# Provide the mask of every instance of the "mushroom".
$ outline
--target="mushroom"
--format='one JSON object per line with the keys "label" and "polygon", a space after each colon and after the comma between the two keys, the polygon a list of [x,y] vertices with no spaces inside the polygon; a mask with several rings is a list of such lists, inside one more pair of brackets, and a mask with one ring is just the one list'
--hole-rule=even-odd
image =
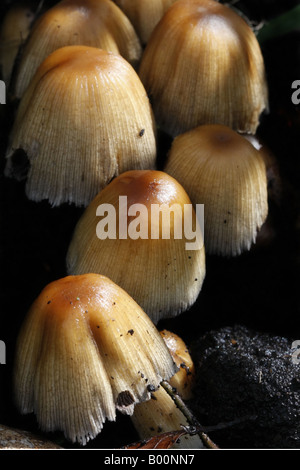
{"label": "mushroom", "polygon": [[266,220],[268,212],[268,199],[266,167],[263,155],[250,142],[227,126],[217,125],[204,125],[177,136],[173,141],[164,170],[179,181],[187,191],[193,204],[204,204],[204,225],[205,245],[206,253],[227,256],[236,256],[249,249],[256,239],[257,233]]}
{"label": "mushroom", "polygon": [[123,56],[131,65],[136,66],[140,59],[142,52],[140,41],[132,25],[126,15],[121,11],[119,7],[109,0],[62,0],[42,14],[34,25],[26,43],[15,78],[14,91],[17,98],[21,98],[25,91],[38,67],[49,54],[61,47],[72,45],[83,45],[100,48]]}
{"label": "mushroom", "polygon": [[9,8],[4,17],[1,24],[0,39],[0,58],[1,76],[6,84],[9,85],[15,61],[19,50],[29,34],[31,25],[34,18],[33,6],[33,2],[30,0],[25,2],[18,2]]}
{"label": "mushroom", "polygon": [[[36,201],[47,199],[54,207],[63,203],[73,203],[78,206],[86,206],[97,193],[117,174],[132,169],[154,168],[156,164],[156,128],[150,103],[140,79],[130,64],[120,56],[97,48],[85,46],[66,46],[53,52],[40,66],[21,100],[11,134],[7,153],[6,176],[21,179],[27,178],[25,190],[29,199]],[[29,160],[29,170],[19,165],[16,156],[21,148]]]}
{"label": "mushroom", "polygon": [[193,395],[193,389],[195,378],[195,367],[187,346],[181,337],[172,332],[165,329],[160,332],[171,354],[173,359],[179,370],[169,380],[170,385],[175,388],[183,400],[190,400]]}
{"label": "mushroom", "polygon": [[[152,393],[151,400],[138,404],[135,408],[131,418],[135,428],[142,440],[170,431],[174,431],[179,430],[190,425],[183,413],[177,406],[172,398],[162,385],[160,388]],[[177,392],[183,400],[189,400],[192,396],[192,391],[194,380],[194,364],[184,341],[178,335],[167,330],[162,330],[160,333],[169,349],[174,361],[179,369],[177,373],[168,380],[169,384],[175,388]],[[171,447],[177,449],[188,448],[205,448],[204,444],[199,434],[191,435],[187,434],[179,439],[181,440]]]}
{"label": "mushroom", "polygon": [[167,11],[155,29],[147,45],[141,60],[139,74],[151,100],[157,122],[161,129],[173,137],[202,124],[221,124],[226,125],[238,131],[254,134],[259,123],[259,117],[268,104],[268,94],[263,57],[256,36],[244,19],[227,6],[212,0],[177,0]]}
{"label": "mushroom", "polygon": [[152,170],[132,170],[119,175],[98,194],[86,209],[77,223],[67,254],[67,273],[72,274],[81,274],[87,272],[98,272],[109,277],[129,293],[151,318],[155,324],[162,318],[173,317],[186,310],[194,303],[201,289],[205,274],[205,253],[201,228],[196,213],[186,192],[178,182],[164,172]]}
{"label": "mushroom", "polygon": [[143,45],[147,43],[155,27],[169,7],[176,1],[174,0],[114,0],[114,1],[128,17],[133,25]]}
{"label": "mushroom", "polygon": [[177,370],[169,351],[159,332],[146,314],[126,292],[106,277],[98,274],[89,273],[81,276],[68,276],[52,282],[45,287],[32,305],[21,327],[17,342],[14,372],[14,389],[16,404],[21,413],[25,414],[34,412],[38,423],[43,431],[61,430],[68,440],[84,445],[100,432],[106,419],[112,421],[116,420],[116,411],[131,415],[137,403],[150,399],[151,392],[159,387],[160,382],[171,377]]}

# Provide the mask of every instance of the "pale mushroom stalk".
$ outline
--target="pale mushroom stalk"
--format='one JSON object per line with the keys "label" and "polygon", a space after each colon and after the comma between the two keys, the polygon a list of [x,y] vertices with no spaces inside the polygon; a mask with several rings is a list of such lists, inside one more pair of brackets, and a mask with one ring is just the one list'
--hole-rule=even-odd
{"label": "pale mushroom stalk", "polygon": [[133,66],[137,66],[142,53],[140,41],[128,17],[123,13],[119,7],[109,0],[62,0],[44,12],[34,24],[21,55],[14,82],[14,93],[17,98],[21,98],[39,66],[52,52],[62,47],[74,45],[83,45],[99,48],[120,55]]}
{"label": "pale mushroom stalk", "polygon": [[[44,60],[33,77],[20,102],[7,149],[5,175],[18,179],[26,179],[25,191],[28,198],[37,202],[47,200],[53,206],[69,203],[78,206],[87,206],[100,190],[106,186],[115,176],[128,170],[156,168],[156,127],[150,103],[140,79],[131,65],[122,57],[99,48],[77,45],[58,48]],[[25,175],[15,163],[14,154],[19,150],[23,150],[27,156],[29,167]]]}
{"label": "pale mushroom stalk", "polygon": [[259,231],[266,220],[268,213],[268,195],[266,163],[261,151],[257,150],[250,142],[241,135],[227,126],[212,124],[199,126],[176,137],[173,141],[164,170],[179,181],[186,190],[194,204],[204,204],[204,234],[206,253],[230,257],[239,255],[244,252],[249,250],[255,242]]}

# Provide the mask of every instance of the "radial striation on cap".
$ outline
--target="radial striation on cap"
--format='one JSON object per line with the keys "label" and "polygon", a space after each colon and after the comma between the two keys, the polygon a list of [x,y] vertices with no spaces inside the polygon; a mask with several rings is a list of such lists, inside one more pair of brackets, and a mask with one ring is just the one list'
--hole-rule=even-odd
{"label": "radial striation on cap", "polygon": [[[87,208],[79,220],[70,243],[67,255],[67,269],[69,274],[81,274],[85,272],[98,272],[109,277],[128,292],[147,313],[155,324],[162,318],[173,317],[187,310],[196,300],[201,290],[205,275],[205,252],[201,227],[188,195],[179,182],[162,171],[146,170],[136,170],[123,173],[115,179],[98,194]],[[184,224],[192,229],[186,231]],[[107,208],[108,214],[103,213]]]}
{"label": "radial striation on cap", "polygon": [[[148,97],[138,76],[130,64],[120,56],[94,47],[80,46],[66,46],[51,53],[40,66],[21,100],[11,134],[6,156],[7,160],[5,175],[19,179],[26,179],[26,193],[29,199],[36,201],[47,200],[54,206],[64,203],[73,203],[78,206],[86,206],[99,191],[115,176],[127,170],[156,168],[156,127]],[[26,172],[15,164],[15,155],[21,148],[27,156],[29,165]]]}

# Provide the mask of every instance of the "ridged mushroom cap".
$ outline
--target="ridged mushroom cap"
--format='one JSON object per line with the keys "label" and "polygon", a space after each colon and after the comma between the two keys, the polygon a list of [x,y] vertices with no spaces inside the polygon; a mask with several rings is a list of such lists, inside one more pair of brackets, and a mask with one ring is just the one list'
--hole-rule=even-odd
{"label": "ridged mushroom cap", "polygon": [[176,0],[114,0],[114,1],[128,17],[136,30],[143,44],[147,43],[155,27],[167,10]]}
{"label": "ridged mushroom cap", "polygon": [[72,45],[83,45],[100,48],[120,55],[126,59],[131,65],[136,66],[140,59],[142,52],[140,41],[131,23],[127,17],[114,3],[108,0],[62,0],[42,14],[35,23],[25,45],[15,77],[13,90],[16,97],[21,98],[25,91],[38,67],[49,54],[62,47]]}
{"label": "ridged mushroom cap", "polygon": [[[173,178],[161,171],[137,170],[123,173],[115,179],[94,198],[77,223],[67,254],[67,269],[69,274],[81,274],[85,272],[99,272],[109,277],[126,290],[147,313],[155,324],[162,318],[173,317],[186,310],[194,303],[201,289],[205,274],[205,254],[201,229],[189,197],[181,185]],[[184,223],[193,227],[191,234],[183,227]],[[191,239],[195,245],[189,245]]]}
{"label": "ridged mushroom cap", "polygon": [[250,142],[236,132],[226,126],[216,125],[203,125],[176,137],[172,144],[164,170],[178,180],[187,191],[193,204],[204,204],[204,234],[206,253],[227,256],[236,256],[249,249],[256,239],[257,233],[267,218],[268,210],[268,198],[266,166],[263,156]]}
{"label": "ridged mushroom cap", "polygon": [[[40,65],[20,103],[7,150],[7,162],[5,174],[19,179],[27,178],[26,185],[26,193],[29,199],[39,201],[46,199],[55,206],[66,202],[84,206],[116,175],[127,170],[155,168],[156,162],[156,128],[150,103],[144,88],[138,76],[130,64],[120,56],[94,47],[82,46],[66,46],[55,51]],[[28,174],[15,165],[14,154],[19,149],[23,150],[27,156],[29,163]]]}
{"label": "ridged mushroom cap", "polygon": [[175,388],[183,400],[187,400],[191,399],[193,394],[192,392],[195,379],[195,367],[187,345],[180,336],[168,330],[165,329],[160,332],[171,354],[173,359],[179,370],[176,374],[169,379],[169,383]]}
{"label": "ridged mushroom cap", "polygon": [[202,124],[224,124],[240,132],[255,133],[261,113],[268,105],[268,94],[263,57],[256,37],[249,25],[236,13],[231,8],[213,0],[177,0],[167,11],[153,32],[143,54],[139,70],[140,77],[151,99],[157,122],[162,129],[173,137]]}
{"label": "ridged mushroom cap", "polygon": [[159,333],[149,318],[129,295],[109,279],[97,274],[90,273],[80,276],[68,276],[53,282],[46,286],[32,305],[20,330],[17,344],[14,373],[14,390],[17,407],[23,414],[34,412],[40,427],[46,431],[62,430],[67,439],[84,445],[101,431],[105,420],[116,420],[116,409],[126,414],[132,414],[135,404],[149,399],[153,390],[157,389],[161,381],[172,376],[177,370],[168,349]]}
{"label": "ridged mushroom cap", "polygon": [[14,65],[19,49],[24,43],[29,33],[34,17],[33,0],[29,0],[24,2],[17,2],[8,9],[1,23],[0,36],[0,57],[1,77],[7,85],[9,85]]}

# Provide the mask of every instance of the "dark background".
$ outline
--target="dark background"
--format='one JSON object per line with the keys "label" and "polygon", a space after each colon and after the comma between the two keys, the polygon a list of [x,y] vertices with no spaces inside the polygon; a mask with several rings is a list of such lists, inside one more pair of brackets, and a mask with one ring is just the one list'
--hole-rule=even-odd
{"label": "dark background", "polygon": [[[300,125],[299,107],[291,102],[291,83],[300,78],[300,29],[288,33],[266,40],[261,46],[265,61],[270,97],[270,112],[262,116],[258,135],[272,152],[275,164],[270,175],[269,189],[270,215],[257,244],[247,253],[233,259],[207,257],[207,274],[199,298],[191,310],[172,321],[163,321],[157,326],[175,331],[189,344],[209,330],[237,324],[242,324],[253,329],[300,340],[299,282],[299,266],[300,258],[299,245],[300,219],[299,215]],[[7,365],[0,365],[0,423],[35,431],[39,431],[33,416],[21,417],[14,407],[11,386],[11,377],[16,337],[28,308],[46,284],[65,275],[65,255],[75,225],[81,214],[82,209],[67,205],[52,209],[47,203],[34,203],[25,197],[24,184],[4,177],[5,152],[8,136],[14,116],[15,104],[10,101],[8,92],[8,104],[1,105],[0,114],[1,123],[0,136],[0,237],[1,274],[0,291],[0,339],[6,343]],[[295,6],[299,1],[245,0],[234,4],[256,25],[264,21],[268,21]],[[117,423],[108,423],[101,434],[88,447],[119,447],[138,439],[129,419],[120,415]],[[159,135],[159,152],[162,166],[170,141],[167,136]],[[9,6],[15,2],[7,0],[0,4],[1,19]],[[54,435],[55,440],[66,446],[71,446],[60,440],[61,436]],[[46,7],[58,2],[43,2]]]}

